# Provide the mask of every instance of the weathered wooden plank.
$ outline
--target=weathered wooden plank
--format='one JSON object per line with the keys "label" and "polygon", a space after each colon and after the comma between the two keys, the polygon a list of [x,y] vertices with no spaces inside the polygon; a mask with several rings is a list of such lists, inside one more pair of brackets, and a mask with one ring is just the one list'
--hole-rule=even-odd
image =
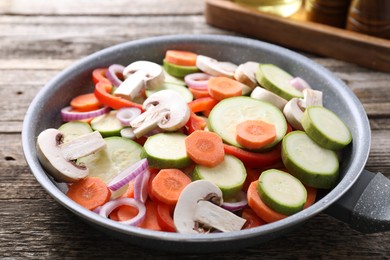
{"label": "weathered wooden plank", "polygon": [[140,15],[175,15],[198,14],[202,14],[204,7],[204,0],[147,0],[100,0],[97,4],[96,1],[84,0],[51,1],[43,0],[36,0],[32,1],[28,0],[2,0],[0,3],[0,14],[11,15],[44,15],[48,16],[53,15],[98,15],[111,16]]}
{"label": "weathered wooden plank", "polygon": [[55,59],[76,59],[110,46],[120,43],[142,38],[162,35],[181,34],[219,34],[225,32],[204,24],[202,16],[142,17],[98,17],[63,17],[59,20],[58,17],[25,17],[0,16],[0,37],[2,40],[0,43],[0,59],[15,59],[19,57],[30,59],[35,59],[45,57]]}

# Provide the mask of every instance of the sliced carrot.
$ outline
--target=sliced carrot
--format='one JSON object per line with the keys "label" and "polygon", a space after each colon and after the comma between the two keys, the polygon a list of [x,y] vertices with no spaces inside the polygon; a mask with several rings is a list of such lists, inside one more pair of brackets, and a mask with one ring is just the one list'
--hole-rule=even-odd
{"label": "sliced carrot", "polygon": [[232,155],[236,157],[242,161],[246,167],[253,168],[258,168],[268,166],[278,162],[281,160],[281,147],[282,146],[278,145],[270,151],[262,153],[258,152],[253,152],[247,151],[237,147],[230,145],[224,144],[224,149],[226,154],[228,154]]}
{"label": "sliced carrot", "polygon": [[222,100],[228,98],[236,96],[241,96],[242,94],[242,87],[243,89],[242,83],[232,79],[224,77],[213,77],[215,78],[211,78],[208,82],[208,91],[211,97],[213,97],[218,100]]}
{"label": "sliced carrot", "polygon": [[271,143],[275,140],[276,136],[276,131],[275,126],[264,121],[258,120],[247,120],[238,124],[236,128],[236,141],[245,148],[252,149],[259,149]]}
{"label": "sliced carrot", "polygon": [[207,123],[205,119],[197,115],[193,112],[191,112],[190,115],[190,117],[186,124],[187,130],[188,130],[188,134],[190,134],[195,131],[198,130],[204,130],[207,125]]}
{"label": "sliced carrot", "polygon": [[211,110],[219,101],[211,97],[206,97],[202,98],[196,99],[188,103],[188,105],[190,109],[193,113],[202,112],[202,111]]}
{"label": "sliced carrot", "polygon": [[134,198],[134,189],[135,179],[131,180],[128,184],[128,186],[126,190],[120,197],[123,198]]}
{"label": "sliced carrot", "polygon": [[195,163],[209,167],[213,167],[221,163],[224,159],[225,153],[224,149],[223,142],[220,136],[212,132],[197,130],[199,131],[195,131],[185,138],[185,142],[186,150],[188,155]]}
{"label": "sliced carrot", "polygon": [[268,223],[274,222],[285,218],[288,216],[275,211],[270,208],[261,200],[257,190],[257,187],[258,181],[253,181],[250,185],[247,192],[247,196],[248,204],[251,208],[256,214],[259,217],[263,220]]}
{"label": "sliced carrot", "polygon": [[305,184],[305,187],[307,191],[307,199],[305,205],[304,203],[304,208],[306,208],[314,204],[316,200],[317,193],[317,189],[313,187],[307,186]]}
{"label": "sliced carrot", "polygon": [[102,107],[102,103],[97,99],[94,93],[88,93],[86,94],[78,95],[71,100],[70,104],[73,109],[84,112],[96,110]]}
{"label": "sliced carrot", "polygon": [[146,213],[144,221],[140,224],[140,227],[143,228],[151,230],[160,231],[162,231],[162,229],[158,223],[157,216],[157,203],[151,200],[147,200],[145,204],[146,208]]}
{"label": "sliced carrot", "polygon": [[117,211],[117,212],[118,221],[126,221],[135,217],[138,213],[139,212],[137,208],[127,205],[123,205],[122,207],[121,205]]}
{"label": "sliced carrot", "polygon": [[87,209],[92,210],[99,206],[103,205],[105,203],[110,199],[111,193],[107,186],[100,178],[92,177],[88,177],[78,181],[70,185],[67,195],[71,199]]}
{"label": "sliced carrot", "polygon": [[92,78],[95,85],[99,82],[106,83],[112,85],[110,81],[106,76],[107,70],[109,69],[105,68],[96,68],[98,69],[94,69],[92,73]]}
{"label": "sliced carrot", "polygon": [[181,193],[184,188],[190,183],[191,183],[191,179],[183,172],[177,169],[164,169],[159,172],[153,180],[151,185],[153,196],[160,201],[169,205],[174,205],[176,204]]}
{"label": "sliced carrot", "polygon": [[194,97],[194,99],[197,99],[205,97],[210,97],[209,93],[207,89],[205,90],[201,90],[192,88],[188,88],[190,92],[191,92]]}
{"label": "sliced carrot", "polygon": [[168,205],[164,203],[159,202],[157,206],[157,219],[160,226],[163,230],[163,231],[172,232],[176,232],[176,230],[173,219],[173,212],[175,207],[171,205]]}
{"label": "sliced carrot", "polygon": [[165,60],[170,63],[177,65],[184,66],[196,66],[196,64],[197,54],[192,52],[187,51],[175,50],[167,50],[165,56]]}
{"label": "sliced carrot", "polygon": [[255,212],[249,207],[247,206],[243,209],[241,217],[247,220],[243,227],[243,229],[247,229],[257,227],[266,224],[266,222],[264,221],[255,214]]}

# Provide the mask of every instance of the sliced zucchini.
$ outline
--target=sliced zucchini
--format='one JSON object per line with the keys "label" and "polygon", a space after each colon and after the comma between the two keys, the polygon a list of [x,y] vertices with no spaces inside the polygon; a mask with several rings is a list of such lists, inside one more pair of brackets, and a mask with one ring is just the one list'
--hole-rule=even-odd
{"label": "sliced zucchini", "polygon": [[106,147],[100,151],[94,154],[84,157],[78,159],[76,164],[83,164],[89,168],[89,177],[98,177],[102,179],[105,183],[108,183],[123,170],[141,159],[141,154],[143,150],[141,145],[131,140],[124,138],[114,136],[116,137],[109,137],[104,139],[106,142]]}
{"label": "sliced zucchini", "polygon": [[294,77],[282,69],[272,64],[260,64],[258,71],[256,73],[256,78],[260,85],[266,89],[287,100],[289,100],[295,97],[299,98],[303,97],[303,93],[292,86],[290,82]]}
{"label": "sliced zucchini", "polygon": [[267,102],[262,101],[247,97],[239,96],[241,97],[233,97],[220,101],[212,110],[209,116],[209,125],[210,130],[218,134],[226,142],[232,145],[243,148],[236,141],[236,126],[246,120],[261,120],[275,125],[276,133],[276,139],[270,144],[265,146],[260,150],[266,150],[273,147],[280,142],[286,133],[287,129],[287,125],[286,120],[282,112],[275,106]]}
{"label": "sliced zucchini", "polygon": [[163,63],[163,67],[168,74],[175,77],[182,78],[186,76],[188,74],[194,73],[199,71],[199,69],[195,66],[183,66],[174,64],[167,62],[164,58]]}
{"label": "sliced zucchini", "polygon": [[161,133],[152,136],[148,138],[144,145],[145,156],[148,160],[149,166],[161,169],[164,168],[182,168],[188,166],[191,162],[191,161],[187,154],[185,145],[185,141],[186,135],[179,133]]}
{"label": "sliced zucchini", "polygon": [[93,131],[91,127],[88,123],[81,121],[71,121],[61,125],[58,129],[64,135],[64,139],[63,142],[65,143],[85,134],[91,133]]}
{"label": "sliced zucchini", "polygon": [[328,189],[334,187],[339,175],[339,163],[337,155],[334,151],[322,147],[315,142],[303,131],[293,131],[285,136],[282,142],[282,160],[288,171],[296,177],[303,183],[311,187]]}
{"label": "sliced zucchini", "polygon": [[146,92],[146,96],[148,97],[158,91],[168,89],[172,90],[178,93],[187,103],[192,101],[193,99],[193,94],[189,91],[187,87],[181,85],[170,83],[164,83],[162,86],[156,89],[150,90],[152,89],[147,89]]}
{"label": "sliced zucchini", "polygon": [[224,161],[216,166],[214,167],[208,167],[197,164],[193,172],[193,179],[196,180],[202,179],[207,180],[213,183],[220,188],[223,194],[224,199],[234,198],[241,190],[244,182],[246,178],[246,170],[243,164],[240,160],[233,156],[229,155],[225,155]]}
{"label": "sliced zucchini", "polygon": [[305,186],[301,182],[301,181],[290,174],[279,170],[273,169],[265,171],[260,175],[258,185],[258,192],[261,199],[264,203],[272,209],[280,213],[287,215],[291,215],[303,209],[305,203],[307,198],[307,192]]}
{"label": "sliced zucchini", "polygon": [[120,132],[123,128],[124,127],[121,123],[117,118],[116,115],[117,111],[113,110],[108,113],[97,117],[95,118],[91,121],[91,125],[92,129],[100,132],[103,137],[118,136],[120,136]]}
{"label": "sliced zucchini", "polygon": [[341,149],[348,145],[352,140],[352,136],[348,128],[345,124],[335,113],[324,107],[320,106],[313,106],[307,108],[304,113],[301,123],[306,133],[317,143],[321,146],[328,149],[337,150]]}

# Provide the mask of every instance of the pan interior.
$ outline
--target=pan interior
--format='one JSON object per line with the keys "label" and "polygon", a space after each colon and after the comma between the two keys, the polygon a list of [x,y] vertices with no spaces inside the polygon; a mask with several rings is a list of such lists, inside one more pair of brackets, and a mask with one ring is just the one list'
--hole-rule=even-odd
{"label": "pan interior", "polygon": [[[330,72],[308,58],[283,48],[263,42],[238,37],[211,35],[178,35],[151,38],[125,43],[105,49],[89,56],[72,65],[54,78],[40,91],[31,104],[26,114],[22,134],[23,147],[26,160],[34,176],[53,198],[72,211],[87,221],[123,234],[160,240],[197,242],[196,241],[234,240],[251,236],[258,236],[287,228],[297,224],[318,213],[323,210],[338,198],[350,187],[359,175],[367,160],[370,144],[370,131],[367,117],[363,108],[359,101],[347,86]],[[228,61],[238,64],[248,61],[254,61],[262,63],[271,63],[279,66],[293,75],[302,77],[314,88],[324,92],[324,105],[339,115],[352,131],[353,141],[344,151],[340,170],[340,180],[337,186],[329,192],[321,192],[321,199],[311,207],[286,219],[251,230],[221,234],[210,234],[206,236],[189,236],[178,234],[163,234],[126,226],[110,221],[106,221],[95,214],[86,210],[69,199],[58,189],[56,184],[48,176],[42,168],[36,156],[35,142],[38,134],[46,128],[57,127],[61,124],[60,119],[60,109],[69,104],[71,98],[79,94],[90,92],[94,89],[91,77],[92,70],[99,67],[105,67],[115,63],[125,65],[138,60],[146,60],[161,63],[167,49],[177,49],[193,51],[203,55],[209,56],[221,61]]]}

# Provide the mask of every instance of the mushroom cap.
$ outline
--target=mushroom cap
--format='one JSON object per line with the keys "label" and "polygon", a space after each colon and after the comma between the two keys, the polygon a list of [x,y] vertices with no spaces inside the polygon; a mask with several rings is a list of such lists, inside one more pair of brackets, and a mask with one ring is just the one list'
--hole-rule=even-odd
{"label": "mushroom cap", "polygon": [[45,169],[56,181],[63,182],[74,182],[87,176],[89,172],[87,168],[82,166],[77,165],[72,161],[67,160],[64,156],[61,149],[61,145],[63,137],[62,133],[58,130],[53,128],[49,128],[41,132],[38,137],[36,145],[37,147],[37,154],[38,158],[42,165]]}
{"label": "mushroom cap", "polygon": [[189,119],[190,115],[190,110],[186,102],[181,95],[176,92],[172,90],[166,89],[168,90],[162,90],[155,93],[145,100],[142,106],[147,110],[153,106],[157,109],[163,112],[168,112],[168,113],[164,120],[160,121],[158,124],[159,128],[169,131],[173,131],[177,130],[185,125]]}
{"label": "mushroom cap", "polygon": [[182,192],[176,205],[173,218],[176,229],[179,233],[194,234],[199,233],[194,229],[195,225],[194,216],[198,201],[210,197],[210,194],[217,197],[220,206],[223,203],[222,192],[216,185],[209,181],[205,180],[198,180],[193,182],[186,186]]}
{"label": "mushroom cap", "polygon": [[140,70],[146,72],[145,85],[145,87],[150,89],[154,89],[161,86],[163,84],[165,77],[162,67],[162,66],[156,63],[148,61],[144,61],[142,60],[140,61],[136,61],[130,64],[123,70],[123,74],[125,78],[127,78],[131,75]]}

